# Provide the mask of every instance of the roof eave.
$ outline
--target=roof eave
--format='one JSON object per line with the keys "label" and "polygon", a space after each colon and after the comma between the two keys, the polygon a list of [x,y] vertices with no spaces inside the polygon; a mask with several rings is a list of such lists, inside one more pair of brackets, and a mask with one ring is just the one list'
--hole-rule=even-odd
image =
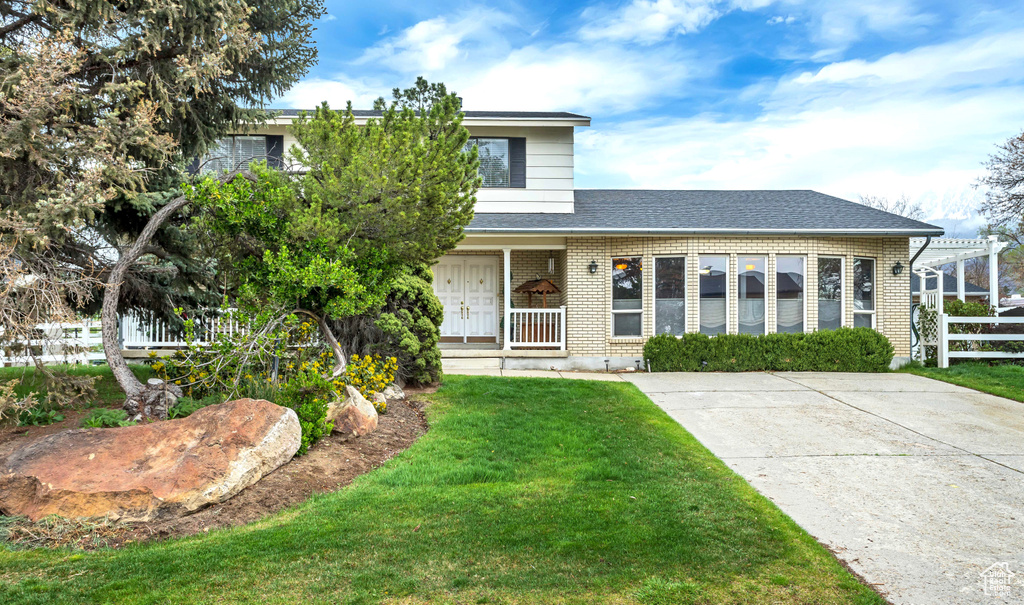
{"label": "roof eave", "polygon": [[827,236],[894,237],[940,236],[945,232],[941,229],[747,229],[725,228],[660,228],[656,229],[616,228],[523,228],[506,227],[480,228],[466,227],[466,234],[534,234],[557,235],[606,235],[611,236],[634,235],[780,235]]}
{"label": "roof eave", "polygon": [[[589,127],[592,120],[588,117],[578,117],[574,118],[562,117],[470,117],[463,117],[463,125],[480,127],[510,125],[521,126],[556,126]],[[267,120],[267,124],[278,125],[288,125],[294,122],[299,116],[276,116]],[[370,117],[364,116],[356,116],[353,121],[358,125],[365,124]]]}

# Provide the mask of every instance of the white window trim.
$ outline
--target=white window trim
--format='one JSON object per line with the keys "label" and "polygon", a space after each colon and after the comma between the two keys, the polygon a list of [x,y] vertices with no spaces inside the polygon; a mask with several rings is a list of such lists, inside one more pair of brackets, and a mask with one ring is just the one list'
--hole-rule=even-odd
{"label": "white window trim", "polygon": [[[612,339],[627,339],[644,338],[644,289],[641,283],[641,297],[640,309],[626,309],[618,310],[614,309],[614,285],[612,281],[612,274],[615,259],[639,259],[641,263],[641,279],[643,279],[642,275],[642,264],[644,260],[643,255],[637,255],[623,254],[609,257],[607,266],[608,270],[608,284],[610,289],[609,294],[609,304],[611,313],[609,331]],[[640,335],[617,335],[615,332],[615,325],[614,316],[617,314],[639,314],[640,318]]]}
{"label": "white window trim", "polygon": [[[683,259],[684,297],[684,334],[690,332],[690,323],[687,311],[688,304],[687,289],[689,285],[689,277],[687,273],[688,265],[686,254],[663,254],[653,256],[651,288],[652,314],[654,321],[651,335],[656,336],[660,334],[657,329],[657,298],[656,294],[657,274],[657,260],[660,258],[679,258]],[[682,338],[681,335],[676,338]]]}
{"label": "white window trim", "polygon": [[700,283],[701,257],[724,257],[726,260],[726,275],[725,302],[726,310],[725,317],[726,321],[724,334],[728,335],[732,326],[730,307],[730,290],[729,271],[732,260],[731,255],[727,253],[706,253],[697,255],[696,267],[697,271],[697,292],[698,290],[697,303],[696,332],[700,333],[700,313],[702,301]]}
{"label": "white window trim", "polygon": [[808,333],[808,294],[807,290],[808,274],[808,257],[805,255],[783,254],[775,254],[775,286],[774,290],[776,317],[775,333],[779,332],[778,331],[778,258],[800,258],[803,262],[803,276],[804,280],[803,287],[803,333]]}
{"label": "white window trim", "polygon": [[[838,255],[818,255],[817,260],[818,266],[816,267],[817,271],[816,284],[820,289],[820,260],[824,258],[827,259],[840,259],[840,307],[841,311],[840,316],[840,327],[846,327],[845,314],[845,295],[847,282],[846,275],[846,257]],[[818,323],[814,328],[814,331],[820,331],[820,317]],[[818,295],[816,292],[816,305],[818,302]]]}
{"label": "white window trim", "polygon": [[[736,254],[737,261],[736,266],[737,303],[739,303],[740,299],[739,292],[739,281],[741,272],[739,268],[741,258],[748,257],[753,257],[762,258],[764,262],[765,296],[764,303],[765,307],[764,316],[764,331],[762,335],[767,334],[769,326],[767,307],[769,292],[767,281],[768,279],[768,262],[769,258],[767,254],[753,253],[755,254]],[[737,334],[740,334],[739,329],[740,322],[738,317],[739,309],[739,305],[737,304],[737,318],[736,324],[737,328]],[[750,333],[756,335],[758,333]]]}
{"label": "white window trim", "polygon": [[871,319],[871,329],[876,329],[877,296],[878,278],[878,263],[876,258],[872,257],[858,256],[853,256],[854,264],[858,260],[870,260],[873,266],[872,287],[871,295],[872,303],[872,310],[869,311],[863,310],[858,311],[851,297],[854,317],[854,326],[856,326],[856,315],[869,315]]}

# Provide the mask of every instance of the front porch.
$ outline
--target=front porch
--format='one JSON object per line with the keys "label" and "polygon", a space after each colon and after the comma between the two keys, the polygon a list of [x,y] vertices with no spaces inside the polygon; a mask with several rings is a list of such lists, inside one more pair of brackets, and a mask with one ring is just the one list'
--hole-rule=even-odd
{"label": "front porch", "polygon": [[[440,346],[444,357],[450,359],[525,357],[563,357],[567,356],[566,293],[566,247],[563,238],[531,238],[537,241],[524,241],[498,247],[493,244],[464,244],[441,259],[434,268],[434,290],[445,309]],[[530,282],[539,282],[529,293],[522,288]]]}

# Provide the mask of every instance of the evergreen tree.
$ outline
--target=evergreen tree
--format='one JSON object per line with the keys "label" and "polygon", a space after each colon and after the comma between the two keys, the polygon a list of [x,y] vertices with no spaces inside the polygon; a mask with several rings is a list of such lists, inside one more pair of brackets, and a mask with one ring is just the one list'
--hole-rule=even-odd
{"label": "evergreen tree", "polygon": [[[16,260],[22,263],[59,265],[96,285],[105,282],[116,258],[138,235],[154,213],[177,196],[184,166],[222,136],[265,119],[264,103],[291,87],[316,62],[312,22],[323,13],[322,0],[187,0],[171,3],[143,0],[128,3],[99,0],[71,3],[54,0],[0,0],[0,211],[15,224],[26,226],[16,234],[11,228],[0,233],[7,244],[17,238]],[[203,302],[216,286],[211,268],[175,220],[168,221],[152,236],[141,259],[124,274],[121,305],[168,314],[173,307]],[[86,295],[76,302],[95,308]]]}

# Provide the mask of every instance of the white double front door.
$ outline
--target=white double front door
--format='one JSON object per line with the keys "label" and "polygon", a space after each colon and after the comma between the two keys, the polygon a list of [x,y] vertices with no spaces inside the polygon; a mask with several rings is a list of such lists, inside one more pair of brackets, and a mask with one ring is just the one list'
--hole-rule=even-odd
{"label": "white double front door", "polygon": [[498,258],[482,256],[448,256],[441,259],[434,267],[434,289],[444,308],[444,320],[440,329],[442,337],[451,338],[473,339],[496,338],[498,333]]}

